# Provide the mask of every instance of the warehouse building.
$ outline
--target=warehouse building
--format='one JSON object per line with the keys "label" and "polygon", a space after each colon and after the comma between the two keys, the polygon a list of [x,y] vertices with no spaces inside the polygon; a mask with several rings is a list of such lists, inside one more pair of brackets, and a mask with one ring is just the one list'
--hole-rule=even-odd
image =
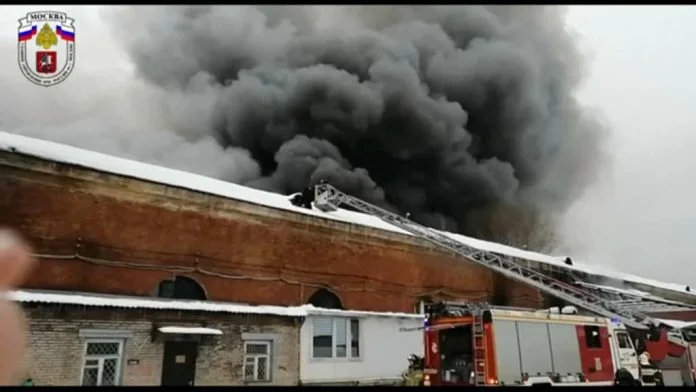
{"label": "warehouse building", "polygon": [[208,300],[291,306],[304,305],[321,287],[337,294],[346,309],[412,312],[422,298],[488,300],[495,298],[513,305],[541,305],[542,298],[535,289],[509,281],[476,264],[464,262],[413,237],[374,227],[356,225],[349,220],[293,206],[285,196],[267,193],[208,178],[107,156],[52,143],[3,133],[0,137],[0,214],[3,224],[18,228],[33,244],[41,265],[25,284],[27,289],[84,291],[118,295],[151,296],[163,281],[184,274],[204,286]]}
{"label": "warehouse building", "polygon": [[[147,297],[158,291],[161,283],[185,275],[202,285],[209,300],[290,306],[306,304],[323,287],[336,295],[346,309],[413,312],[421,300],[459,300],[488,301],[500,305],[538,307],[559,305],[536,289],[510,280],[484,267],[436,249],[431,245],[375,218],[344,210],[328,213],[296,207],[283,195],[272,194],[201,176],[104,155],[46,141],[0,132],[0,223],[17,228],[33,243],[41,266],[30,278],[24,288],[79,291]],[[518,258],[528,267],[569,280],[592,280],[683,303],[696,304],[696,297],[685,287],[627,275],[608,274],[599,267],[561,257],[553,257],[456,235],[457,239],[473,247]],[[696,313],[662,307],[673,319],[694,318]]]}

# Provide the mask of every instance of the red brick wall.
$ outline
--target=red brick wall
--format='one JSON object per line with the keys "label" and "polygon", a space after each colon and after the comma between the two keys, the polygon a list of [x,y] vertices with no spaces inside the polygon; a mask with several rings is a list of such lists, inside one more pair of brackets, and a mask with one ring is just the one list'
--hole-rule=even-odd
{"label": "red brick wall", "polygon": [[[172,278],[174,265],[200,271],[180,273],[195,279],[202,284],[211,300],[239,301],[257,304],[297,305],[305,302],[318,287],[327,286],[339,295],[345,307],[351,309],[412,311],[421,294],[436,298],[488,299],[494,289],[493,274],[484,268],[443,255],[403,237],[301,215],[288,213],[225,199],[13,155],[0,154],[0,223],[17,227],[32,241],[38,253],[57,255],[79,254],[89,260],[41,258],[40,267],[26,284],[27,288],[58,289],[137,295],[152,295],[161,279]],[[527,287],[498,282],[514,301],[530,306],[530,299],[539,296]],[[108,265],[106,261],[130,262],[130,265]]]}
{"label": "red brick wall", "polygon": [[696,322],[696,311],[672,311],[670,312],[658,312],[650,313],[650,315],[656,318],[664,319],[669,320],[678,320],[688,322]]}

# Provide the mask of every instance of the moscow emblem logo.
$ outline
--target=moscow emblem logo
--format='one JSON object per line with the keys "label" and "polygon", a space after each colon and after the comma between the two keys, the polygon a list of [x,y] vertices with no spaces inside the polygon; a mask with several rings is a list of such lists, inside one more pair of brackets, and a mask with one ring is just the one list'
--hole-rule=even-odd
{"label": "moscow emblem logo", "polygon": [[18,61],[21,72],[28,80],[40,86],[47,87],[57,85],[66,79],[74,69],[75,61],[75,38],[74,19],[68,17],[66,13],[54,11],[38,11],[29,13],[19,20],[18,41]]}

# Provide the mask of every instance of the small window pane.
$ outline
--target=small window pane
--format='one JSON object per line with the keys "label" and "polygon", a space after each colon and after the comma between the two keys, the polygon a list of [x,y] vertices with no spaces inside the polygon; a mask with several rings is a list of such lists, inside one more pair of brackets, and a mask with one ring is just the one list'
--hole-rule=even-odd
{"label": "small window pane", "polygon": [[586,325],[584,327],[586,348],[594,348],[599,349],[602,347],[601,342],[600,330],[598,326],[594,326]]}
{"label": "small window pane", "polygon": [[332,319],[326,318],[313,319],[313,358],[332,358],[333,332],[333,324]]}
{"label": "small window pane", "polygon": [[359,331],[359,320],[355,319],[350,321],[351,339],[351,358],[360,358],[359,344],[359,340],[360,336]]}
{"label": "small window pane", "polygon": [[85,362],[85,367],[97,367],[99,363],[100,362],[96,359],[87,359]]}
{"label": "small window pane", "polygon": [[628,335],[624,333],[618,333],[617,336],[619,347],[623,349],[632,349],[630,339]]}
{"label": "small window pane", "polygon": [[117,359],[113,358],[114,359],[105,359],[104,362],[102,374],[102,379],[101,386],[114,386],[116,379]]}
{"label": "small window pane", "polygon": [[318,318],[313,320],[313,330],[315,336],[319,336],[332,335],[333,331],[333,320],[330,318]]}
{"label": "small window pane", "polygon": [[345,358],[347,355],[347,320],[342,319],[338,319],[335,321],[336,327],[336,336],[335,334],[336,342],[336,357],[341,358]]}
{"label": "small window pane", "polygon": [[258,360],[258,370],[257,368],[258,375],[258,379],[261,380],[267,380],[268,378],[268,358],[266,357],[259,357]]}
{"label": "small window pane", "polygon": [[255,344],[251,343],[246,345],[246,353],[249,354],[268,354],[268,345],[266,344]]}
{"label": "small window pane", "polygon": [[112,343],[107,343],[102,342],[98,343],[89,343],[87,346],[87,356],[111,355],[117,355],[119,350],[119,343],[114,342]]}
{"label": "small window pane", "polygon": [[87,368],[89,369],[84,369],[84,371],[82,383],[83,386],[97,386],[98,370],[98,368]]}
{"label": "small window pane", "polygon": [[253,380],[255,375],[254,374],[255,365],[253,359],[254,358],[250,358],[252,359],[251,363],[249,363],[245,364],[244,369],[244,378],[247,379]]}

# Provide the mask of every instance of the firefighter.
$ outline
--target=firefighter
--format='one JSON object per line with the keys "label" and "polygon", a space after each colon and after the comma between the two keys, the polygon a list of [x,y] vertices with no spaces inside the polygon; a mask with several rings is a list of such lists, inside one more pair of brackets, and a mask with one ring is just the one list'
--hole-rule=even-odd
{"label": "firefighter", "polygon": [[644,384],[653,384],[657,386],[662,386],[663,384],[662,376],[661,372],[654,364],[648,351],[644,349],[640,355],[639,354],[638,360],[640,368],[641,378]]}
{"label": "firefighter", "polygon": [[299,207],[302,206],[302,195],[301,193],[297,193],[292,196],[290,200],[291,204],[292,204]]}
{"label": "firefighter", "polygon": [[649,352],[646,350],[639,355],[638,359],[641,366],[642,367],[652,367],[651,358]]}
{"label": "firefighter", "polygon": [[405,386],[423,386],[424,374],[423,370],[424,368],[424,358],[418,356],[413,354],[408,357],[408,363],[409,363],[407,371],[405,371],[403,375],[404,381]]}
{"label": "firefighter", "polygon": [[304,208],[308,209],[312,209],[312,203],[314,200],[314,187],[308,187],[302,191],[303,192],[292,197],[290,201],[293,205]]}
{"label": "firefighter", "polygon": [[312,187],[307,187],[302,193],[302,207],[309,209],[313,208],[312,207],[312,203],[314,200],[314,188]]}

